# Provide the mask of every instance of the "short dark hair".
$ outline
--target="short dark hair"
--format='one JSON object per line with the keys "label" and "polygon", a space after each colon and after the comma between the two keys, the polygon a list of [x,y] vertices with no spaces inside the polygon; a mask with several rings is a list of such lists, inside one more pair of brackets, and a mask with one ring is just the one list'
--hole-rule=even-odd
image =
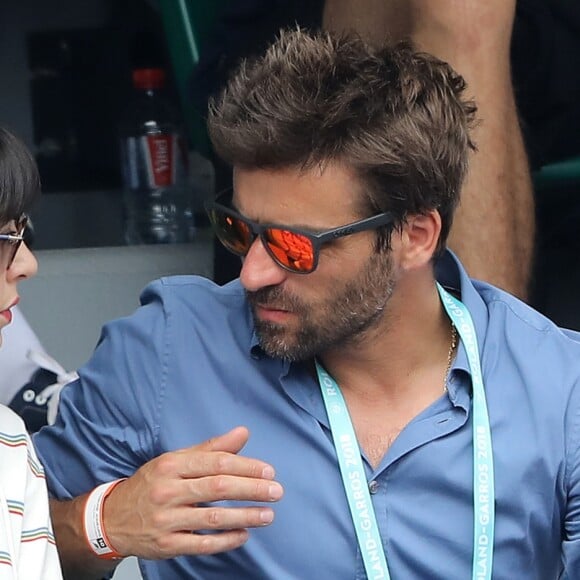
{"label": "short dark hair", "polygon": [[0,128],[0,225],[4,225],[12,220],[18,219],[22,214],[28,212],[40,194],[41,186],[37,165],[31,153],[24,143],[14,135],[4,128]]}
{"label": "short dark hair", "polygon": [[465,82],[449,65],[428,54],[417,52],[406,42],[374,48],[354,34],[333,35],[327,32],[309,32],[299,28],[281,31],[277,40],[262,57],[242,62],[219,97],[209,102],[208,131],[216,153],[230,165],[248,168],[269,168],[298,167],[304,170],[335,161],[355,171],[365,187],[365,212],[392,211],[400,226],[407,216],[437,209],[442,217],[442,229],[438,250],[444,247],[466,171],[469,150],[475,148],[469,133],[475,121],[476,104],[463,97]]}

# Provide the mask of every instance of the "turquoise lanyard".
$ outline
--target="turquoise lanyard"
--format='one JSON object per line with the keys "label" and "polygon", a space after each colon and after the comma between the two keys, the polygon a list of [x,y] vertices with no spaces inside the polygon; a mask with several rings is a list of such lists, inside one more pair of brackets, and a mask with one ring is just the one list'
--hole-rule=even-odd
{"label": "turquoise lanyard", "polygon": [[[474,540],[472,580],[491,580],[495,515],[495,501],[493,459],[490,427],[476,336],[472,319],[465,306],[437,284],[441,300],[446,311],[457,330],[466,351],[471,372],[473,392],[473,468]],[[321,390],[328,417],[345,490],[368,580],[390,580],[386,558],[369,491],[364,468],[356,437],[346,404],[339,387],[334,380],[317,362],[316,366]]]}

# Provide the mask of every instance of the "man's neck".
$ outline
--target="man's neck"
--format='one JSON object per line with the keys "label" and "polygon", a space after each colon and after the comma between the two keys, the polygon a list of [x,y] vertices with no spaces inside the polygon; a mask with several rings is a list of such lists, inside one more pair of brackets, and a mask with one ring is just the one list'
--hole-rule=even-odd
{"label": "man's neck", "polygon": [[384,318],[379,325],[354,344],[325,352],[320,359],[325,368],[338,384],[347,404],[359,444],[373,467],[377,468],[391,444],[410,421],[443,395],[450,361],[453,337],[452,326],[441,304],[433,278],[426,280],[410,280],[410,284],[399,284],[388,304]]}
{"label": "man's neck", "polygon": [[[441,375],[441,369],[446,368],[452,336],[450,322],[442,307],[433,279],[423,280],[414,279],[399,284],[388,304],[383,318],[376,327],[367,331],[363,337],[351,344],[327,351],[319,357],[321,362],[347,395],[366,398],[395,399],[424,390],[428,377]],[[444,372],[440,384],[435,387],[443,392]]]}

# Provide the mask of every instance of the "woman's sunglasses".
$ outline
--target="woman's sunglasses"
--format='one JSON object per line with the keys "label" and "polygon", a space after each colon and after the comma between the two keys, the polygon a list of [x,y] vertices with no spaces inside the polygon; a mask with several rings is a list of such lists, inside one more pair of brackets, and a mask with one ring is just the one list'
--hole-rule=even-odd
{"label": "woman's sunglasses", "polygon": [[232,209],[216,202],[208,202],[205,208],[217,237],[226,249],[239,256],[246,256],[255,239],[259,236],[267,252],[279,266],[290,272],[304,274],[312,273],[317,267],[321,247],[332,240],[367,230],[371,230],[394,223],[394,217],[389,211],[336,228],[315,234],[295,228],[269,224],[261,224],[248,219]]}
{"label": "woman's sunglasses", "polygon": [[0,263],[5,266],[6,270],[10,268],[13,262],[22,242],[27,242],[29,230],[28,227],[28,217],[24,215],[16,221],[16,233],[12,234],[0,234]]}

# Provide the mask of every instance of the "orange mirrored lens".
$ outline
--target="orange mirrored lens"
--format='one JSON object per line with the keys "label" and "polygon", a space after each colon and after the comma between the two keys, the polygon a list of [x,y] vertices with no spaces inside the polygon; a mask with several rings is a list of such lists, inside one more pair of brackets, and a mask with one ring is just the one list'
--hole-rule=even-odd
{"label": "orange mirrored lens", "polygon": [[216,212],[212,212],[212,220],[216,228],[216,232],[222,243],[232,252],[242,256],[247,253],[251,245],[253,237],[248,225],[238,219],[229,215]]}
{"label": "orange mirrored lens", "polygon": [[301,272],[310,272],[314,267],[314,249],[310,240],[302,235],[285,230],[273,228],[270,228],[265,231],[265,236],[269,248],[281,264],[290,269]]}

